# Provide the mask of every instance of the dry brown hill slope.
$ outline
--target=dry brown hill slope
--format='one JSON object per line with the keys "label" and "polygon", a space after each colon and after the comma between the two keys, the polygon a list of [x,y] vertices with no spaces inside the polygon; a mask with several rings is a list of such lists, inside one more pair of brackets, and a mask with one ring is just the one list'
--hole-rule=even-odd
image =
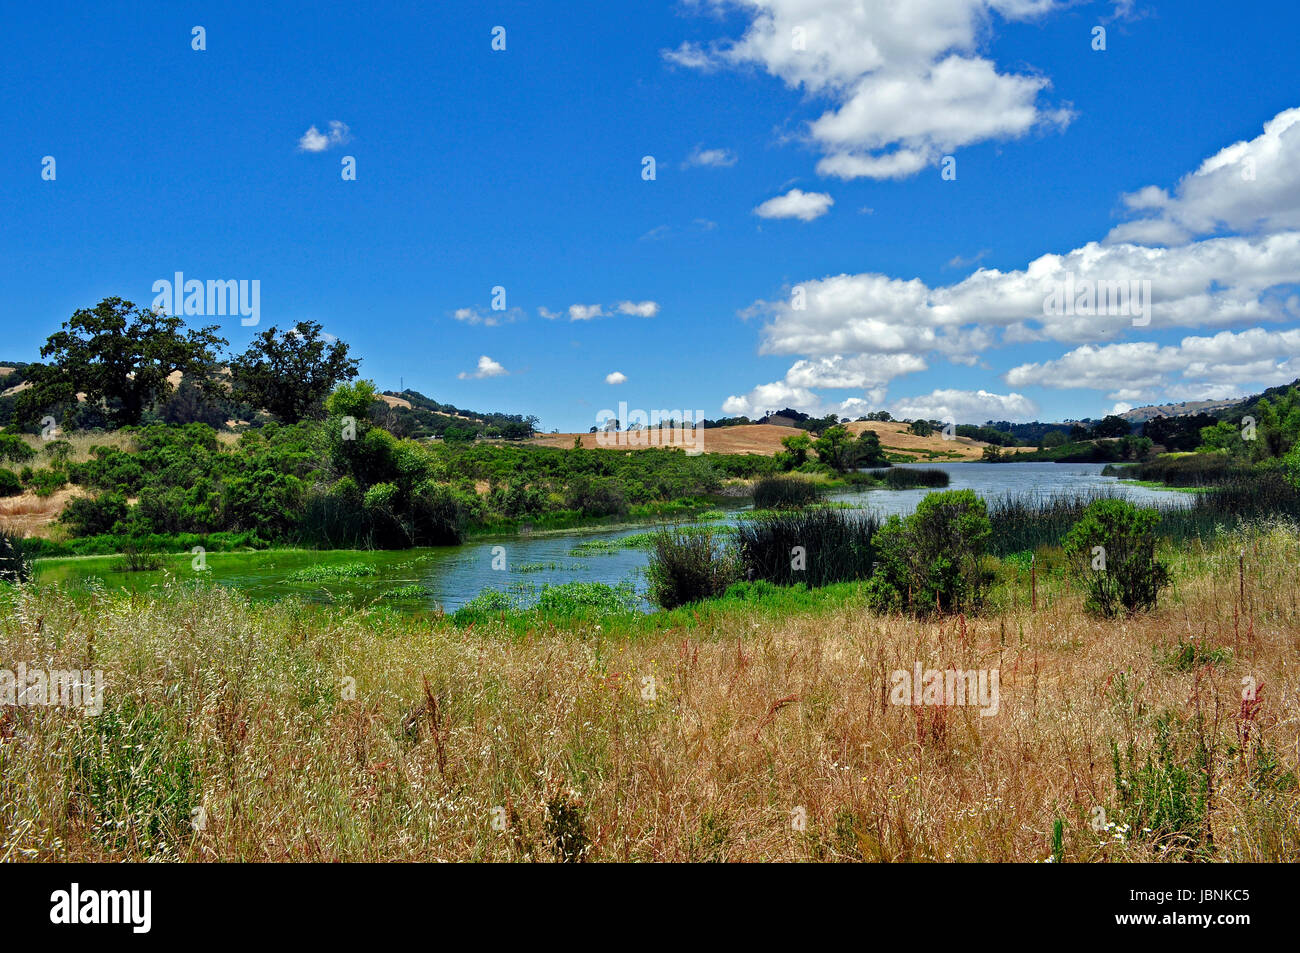
{"label": "dry brown hill slope", "polygon": [[[906,432],[908,425],[900,422],[855,422],[846,425],[855,435],[866,429],[875,430],[884,447],[893,452],[911,454],[921,461],[930,458],[953,460],[979,460],[986,443],[962,437],[946,441],[940,431],[926,437],[920,437]],[[781,439],[801,431],[789,427],[753,424],[709,429],[700,432],[701,448],[705,453],[752,453],[772,455],[782,450]],[[532,441],[535,445],[572,448],[575,436],[580,436],[583,448],[600,448],[596,433],[577,434],[543,434]],[[665,430],[665,444],[669,443],[669,432]],[[610,449],[628,449],[621,445]]]}

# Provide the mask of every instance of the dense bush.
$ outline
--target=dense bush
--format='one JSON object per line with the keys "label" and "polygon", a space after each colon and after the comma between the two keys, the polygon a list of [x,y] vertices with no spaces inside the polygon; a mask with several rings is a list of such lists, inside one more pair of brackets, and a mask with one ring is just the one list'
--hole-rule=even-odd
{"label": "dense bush", "polygon": [[37,453],[22,438],[14,434],[6,434],[0,433],[0,462],[24,463],[34,458]]}
{"label": "dense bush", "polygon": [[19,494],[23,491],[23,486],[19,476],[9,469],[0,468],[0,497],[12,496]]}
{"label": "dense bush", "polygon": [[811,587],[820,587],[836,582],[869,578],[874,560],[873,538],[880,523],[874,516],[848,510],[819,507],[796,511],[767,514],[743,521],[738,528],[736,546],[742,574],[747,581],[761,580],[781,585],[804,583]]}
{"label": "dense bush", "polygon": [[565,498],[565,504],[567,508],[581,512],[584,516],[602,517],[627,515],[629,503],[623,493],[613,480],[581,475],[568,486]]}
{"label": "dense bush", "polygon": [[972,610],[980,605],[991,579],[982,561],[992,531],[985,503],[969,489],[927,494],[914,513],[905,519],[892,515],[875,536],[878,567],[868,586],[868,600],[877,611],[906,611],[922,615]]}
{"label": "dense bush", "polygon": [[650,599],[663,608],[670,609],[690,603],[719,596],[737,579],[739,574],[734,555],[725,545],[721,538],[708,531],[666,530],[656,535],[647,570]]}
{"label": "dense bush", "polygon": [[23,481],[33,490],[38,497],[48,497],[67,484],[67,475],[61,470],[48,468],[32,471],[26,467],[22,477]]}
{"label": "dense bush", "polygon": [[89,536],[119,532],[118,524],[125,520],[128,512],[128,505],[125,497],[119,493],[105,493],[95,497],[79,497],[69,500],[59,518],[76,536]]}
{"label": "dense bush", "polygon": [[804,506],[816,501],[820,493],[820,488],[813,481],[795,476],[772,476],[759,479],[755,484],[753,490],[754,506],[759,509],[766,509]]}
{"label": "dense bush", "polygon": [[1170,584],[1168,569],[1155,558],[1156,528],[1160,520],[1160,513],[1153,509],[1140,509],[1123,500],[1101,500],[1089,506],[1080,520],[1067,534],[1063,548],[1086,592],[1085,608],[1090,612],[1110,618],[1122,611],[1129,613],[1155,608],[1160,589]]}

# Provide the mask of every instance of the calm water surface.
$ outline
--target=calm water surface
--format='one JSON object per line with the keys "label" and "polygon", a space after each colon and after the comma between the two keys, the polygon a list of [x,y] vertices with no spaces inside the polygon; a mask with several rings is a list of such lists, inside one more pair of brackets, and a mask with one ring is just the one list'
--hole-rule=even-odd
{"label": "calm water surface", "polygon": [[[213,583],[236,587],[256,598],[300,597],[314,602],[379,603],[410,611],[428,611],[438,606],[451,613],[486,588],[512,591],[525,606],[541,585],[578,581],[614,584],[630,580],[642,594],[647,553],[640,548],[618,548],[619,538],[647,531],[647,526],[581,530],[477,540],[460,546],[388,552],[323,553],[296,551],[208,554],[206,579]],[[944,469],[951,475],[950,489],[971,489],[986,499],[1029,492],[1047,496],[1099,490],[1115,492],[1144,505],[1174,506],[1187,504],[1187,494],[1136,486],[1100,474],[1104,464],[1021,464],[941,463],[902,466]],[[113,571],[117,557],[99,557],[37,564],[38,582],[76,584],[97,576],[108,589],[146,590],[165,581],[167,575],[192,579],[191,556],[169,558],[160,572],[128,573]],[[896,491],[880,490],[831,494],[830,499],[869,509],[883,516],[911,513],[930,489]],[[306,583],[286,581],[290,572],[317,564],[359,562],[375,567],[377,575],[348,580]],[[394,599],[392,590],[411,585],[424,586],[425,594]],[[747,507],[735,510],[717,524],[735,523]],[[594,544],[583,552],[583,543]]]}

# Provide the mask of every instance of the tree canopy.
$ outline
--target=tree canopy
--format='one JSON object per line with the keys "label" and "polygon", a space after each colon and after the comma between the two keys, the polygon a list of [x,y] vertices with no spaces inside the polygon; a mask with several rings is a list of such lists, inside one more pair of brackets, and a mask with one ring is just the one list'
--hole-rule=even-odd
{"label": "tree canopy", "polygon": [[113,426],[137,425],[148,408],[174,391],[169,377],[178,371],[202,388],[213,388],[216,374],[216,352],[228,342],[216,334],[216,326],[188,330],[180,317],[138,307],[118,297],[108,297],[92,309],[79,309],[42,347],[41,356],[50,362],[36,366],[27,377],[33,386],[22,393],[16,410],[21,420],[33,421],[53,406],[76,403],[77,393],[83,393],[87,402],[98,406]]}
{"label": "tree canopy", "polygon": [[302,320],[294,328],[281,332],[274,326],[261,333],[244,353],[232,361],[230,366],[233,395],[238,399],[269,412],[281,420],[290,423],[305,419],[318,419],[324,415],[324,400],[337,384],[357,377],[359,361],[348,357],[348,346],[340,340],[327,341],[321,334],[321,324]]}

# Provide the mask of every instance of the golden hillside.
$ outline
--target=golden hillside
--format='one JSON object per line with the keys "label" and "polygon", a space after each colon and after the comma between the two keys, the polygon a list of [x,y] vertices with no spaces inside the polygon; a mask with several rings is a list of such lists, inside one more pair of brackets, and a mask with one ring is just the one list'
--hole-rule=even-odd
{"label": "golden hillside", "polygon": [[[899,422],[854,422],[845,426],[856,435],[867,429],[875,430],[884,447],[891,451],[916,455],[917,459],[924,460],[934,455],[937,459],[960,460],[980,460],[986,443],[962,437],[946,440],[940,432],[927,437],[920,437],[906,432],[909,425]],[[707,453],[752,453],[772,455],[782,450],[781,439],[799,431],[791,427],[754,424],[701,430],[702,450]],[[531,441],[537,445],[572,448],[575,436],[580,436],[583,448],[600,448],[594,433],[577,434],[544,434]],[[671,432],[664,431],[664,444],[670,445]],[[611,449],[626,449],[622,446]]]}

